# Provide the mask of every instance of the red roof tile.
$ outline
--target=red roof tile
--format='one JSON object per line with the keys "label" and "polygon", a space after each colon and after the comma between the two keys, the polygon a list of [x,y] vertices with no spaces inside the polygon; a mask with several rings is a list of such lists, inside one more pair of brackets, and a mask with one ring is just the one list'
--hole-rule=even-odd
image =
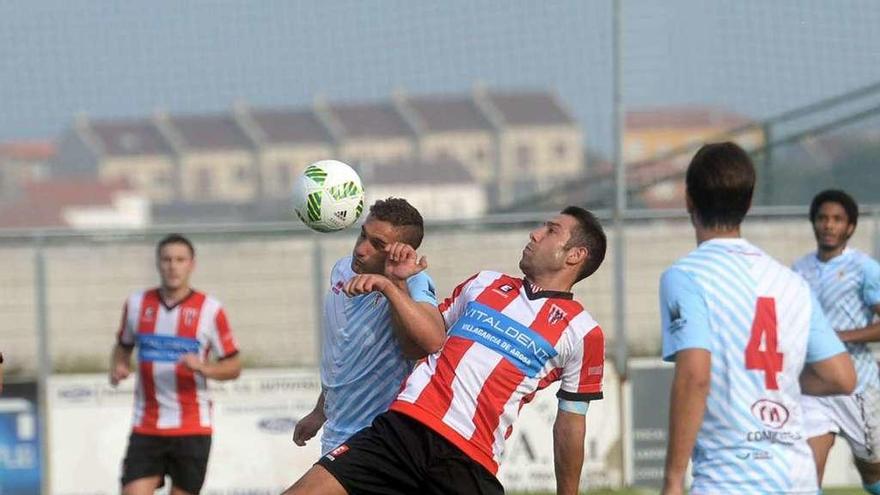
{"label": "red roof tile", "polygon": [[677,107],[666,107],[633,111],[628,112],[625,120],[627,129],[676,128],[700,128],[707,127],[729,129],[754,123],[754,121],[742,115],[722,109],[709,107],[695,106],[681,106]]}
{"label": "red roof tile", "polygon": [[55,143],[51,141],[18,141],[14,142],[9,142],[0,144],[0,158],[7,158],[15,160],[28,161],[45,161],[55,156],[57,149]]}

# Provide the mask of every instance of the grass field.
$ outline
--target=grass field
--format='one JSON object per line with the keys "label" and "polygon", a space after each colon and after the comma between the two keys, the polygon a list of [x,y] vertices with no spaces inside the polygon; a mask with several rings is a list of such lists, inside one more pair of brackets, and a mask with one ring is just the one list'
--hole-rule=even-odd
{"label": "grass field", "polygon": [[[582,495],[656,495],[658,491],[643,489],[625,489],[619,490],[603,489],[601,490],[592,490],[581,492]],[[854,487],[852,488],[831,488],[823,490],[823,495],[863,495],[865,492],[860,488]],[[509,495],[555,495],[555,492],[509,492]]]}

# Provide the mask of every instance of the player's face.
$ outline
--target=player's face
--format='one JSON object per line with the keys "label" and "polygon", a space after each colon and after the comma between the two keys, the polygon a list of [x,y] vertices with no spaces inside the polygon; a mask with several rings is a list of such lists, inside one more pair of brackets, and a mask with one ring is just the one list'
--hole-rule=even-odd
{"label": "player's face", "polygon": [[368,217],[363,225],[352,254],[352,269],[355,273],[364,274],[383,274],[386,255],[384,247],[398,240],[398,234],[394,226],[388,222]]}
{"label": "player's face", "polygon": [[565,247],[570,239],[572,229],[576,228],[576,220],[570,216],[560,214],[531,232],[529,236],[530,241],[523,250],[519,265],[524,274],[530,277],[561,270],[566,266],[565,262],[570,250]]}
{"label": "player's face", "polygon": [[832,251],[843,248],[856,227],[849,222],[846,211],[840,203],[828,201],[822,204],[818,209],[813,226],[815,235],[819,249],[825,251]]}
{"label": "player's face", "polygon": [[189,286],[189,279],[195,264],[192,254],[187,245],[180,243],[170,243],[162,247],[159,253],[159,258],[157,262],[162,285],[166,290],[175,290]]}

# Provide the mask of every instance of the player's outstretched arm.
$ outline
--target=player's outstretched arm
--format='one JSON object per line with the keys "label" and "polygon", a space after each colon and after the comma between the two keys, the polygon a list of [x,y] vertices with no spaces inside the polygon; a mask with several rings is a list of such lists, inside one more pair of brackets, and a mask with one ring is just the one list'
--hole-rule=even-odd
{"label": "player's outstretched arm", "polygon": [[557,486],[557,495],[577,495],[584,456],[584,444],[586,428],[584,415],[558,409],[553,428],[554,456],[554,463]]}
{"label": "player's outstretched arm", "polygon": [[708,350],[697,348],[679,350],[675,356],[675,372],[670,397],[669,432],[670,437],[666,455],[663,495],[675,495],[683,493],[684,477],[704,415],[711,382],[711,354]]}
{"label": "player's outstretched arm", "polygon": [[299,446],[305,446],[307,441],[314,437],[326,421],[324,410],[325,395],[323,389],[317,401],[315,406],[311,412],[297,422],[294,431],[292,439],[295,444]]}
{"label": "player's outstretched arm", "polygon": [[850,395],[854,390],[857,379],[853,363],[848,352],[842,352],[823,360],[806,364],[800,376],[800,381],[802,393],[817,396],[840,395]]}
{"label": "player's outstretched arm", "polygon": [[196,354],[189,353],[182,356],[179,362],[191,370],[200,373],[207,378],[220,381],[233,380],[240,376],[242,365],[238,354],[224,358],[215,362],[205,362]]}
{"label": "player's outstretched arm", "polygon": [[113,349],[111,356],[109,379],[110,384],[115,387],[121,381],[128,377],[131,373],[131,358],[133,351],[133,347],[129,347],[116,344]]}

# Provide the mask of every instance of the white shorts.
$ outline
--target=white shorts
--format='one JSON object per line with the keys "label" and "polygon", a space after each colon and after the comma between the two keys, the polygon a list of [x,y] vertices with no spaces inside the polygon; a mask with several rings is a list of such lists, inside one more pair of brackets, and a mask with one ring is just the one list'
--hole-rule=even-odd
{"label": "white shorts", "polygon": [[880,462],[880,390],[874,387],[867,387],[861,391],[848,396],[815,397],[803,395],[804,428],[808,439],[828,433],[834,433],[846,439],[854,456],[860,460],[870,463]]}

